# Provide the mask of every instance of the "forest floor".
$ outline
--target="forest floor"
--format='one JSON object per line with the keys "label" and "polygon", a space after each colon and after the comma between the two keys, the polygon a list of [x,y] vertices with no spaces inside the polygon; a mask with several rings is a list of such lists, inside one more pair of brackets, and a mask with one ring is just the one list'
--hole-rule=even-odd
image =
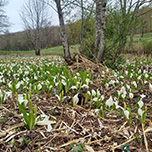
{"label": "forest floor", "polygon": [[[12,96],[10,96],[3,101],[0,106],[0,152],[51,152],[71,152],[75,151],[96,152],[130,152],[152,152],[152,90],[149,85],[152,84],[152,59],[148,60],[143,58],[135,58],[132,62],[121,67],[119,71],[114,71],[99,64],[95,64],[88,60],[83,59],[71,66],[65,67],[68,71],[72,73],[72,78],[63,72],[64,65],[60,66],[61,70],[55,73],[59,78],[65,76],[65,82],[73,81],[78,74],[78,69],[82,69],[86,79],[89,78],[92,83],[88,84],[89,88],[82,87],[84,83],[80,71],[80,84],[79,89],[71,90],[72,82],[68,91],[63,93],[65,97],[59,102],[59,99],[56,94],[60,95],[60,91],[55,91],[59,86],[54,84],[54,92],[48,92],[48,89],[42,86],[38,93],[33,92],[31,95],[32,106],[37,105],[37,116],[47,115],[52,128],[50,131],[47,131],[47,125],[37,124],[34,126],[32,130],[28,130],[23,120],[23,117],[17,103],[17,99],[16,97],[12,106]],[[25,75],[26,68],[29,67],[29,74],[26,76],[33,82],[30,84],[38,86],[36,80],[30,78],[36,76],[38,77],[37,81],[44,85],[43,81],[47,79],[51,80],[51,78],[43,75],[48,71],[54,76],[54,71],[49,71],[53,61],[48,60],[49,57],[41,59],[41,58],[26,59],[26,55],[22,61],[22,58],[5,61],[6,59],[0,61],[0,79],[5,79],[5,81],[0,83],[0,87],[7,91],[11,90],[8,84],[11,80],[12,84],[16,80],[18,82],[24,79],[19,76],[15,78],[15,72],[22,73],[17,67],[19,66]],[[29,86],[24,81],[25,88],[20,86],[18,94],[27,91]],[[124,86],[126,90],[126,95],[124,98],[118,93]],[[79,104],[73,104],[73,98],[78,92]],[[113,105],[110,107],[107,102],[111,96],[113,99]],[[122,109],[130,111],[128,120]],[[118,99],[119,101],[119,105],[123,109],[115,107],[114,105]],[[139,107],[143,112],[143,117],[141,117],[138,111]],[[33,70],[36,65],[41,66],[41,69]],[[10,77],[8,72],[11,68],[13,73]],[[133,98],[130,100],[129,93],[133,93]],[[139,101],[142,101],[143,106],[138,105]],[[131,82],[137,82],[137,87]],[[101,100],[101,95],[105,96],[103,100]],[[29,106],[27,106],[27,111],[29,112]],[[91,77],[88,77],[89,73],[91,73]],[[89,93],[93,94],[88,97]],[[31,59],[33,63],[29,63]],[[131,88],[127,87],[127,83]],[[63,89],[65,92],[65,85]],[[146,95],[143,97],[140,95]],[[132,72],[132,74],[127,74]]]}

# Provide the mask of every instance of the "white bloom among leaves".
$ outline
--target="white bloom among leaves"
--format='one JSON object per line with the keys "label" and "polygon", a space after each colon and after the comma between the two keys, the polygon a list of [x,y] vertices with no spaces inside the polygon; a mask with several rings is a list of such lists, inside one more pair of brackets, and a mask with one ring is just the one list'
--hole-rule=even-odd
{"label": "white bloom among leaves", "polygon": [[149,88],[152,93],[152,84],[150,82],[149,84]]}
{"label": "white bloom among leaves", "polygon": [[119,109],[121,107],[118,105],[118,101],[114,102],[114,103],[116,107],[116,109]]}
{"label": "white bloom among leaves", "polygon": [[73,98],[73,103],[74,105],[78,104],[79,100],[78,95],[80,94],[77,93]]}
{"label": "white bloom among leaves", "polygon": [[133,93],[129,93],[129,98],[132,99],[133,99],[134,95]]}
{"label": "white bloom among leaves", "polygon": [[89,89],[89,86],[86,84],[84,84],[80,87],[83,88]]}
{"label": "white bloom among leaves", "polygon": [[112,106],[114,102],[113,103],[113,99],[110,95],[110,98],[106,101],[106,105],[109,107],[111,107]]}
{"label": "white bloom among leaves", "polygon": [[70,90],[71,89],[74,90],[72,89],[77,89],[77,87],[75,86],[71,86]]}
{"label": "white bloom among leaves", "polygon": [[143,94],[139,96],[141,97],[141,99],[145,98],[147,96]]}
{"label": "white bloom among leaves", "polygon": [[124,110],[124,113],[127,119],[129,120],[129,111],[128,110]]}
{"label": "white bloom among leaves", "polygon": [[98,99],[98,97],[96,97],[91,100],[96,102]]}
{"label": "white bloom among leaves", "polygon": [[143,113],[142,109],[140,107],[138,110],[138,114],[142,117]]}
{"label": "white bloom among leaves", "polygon": [[23,104],[26,106],[28,102],[28,100],[24,99],[23,94],[19,94],[18,96],[18,100],[19,104],[25,103]]}
{"label": "white bloom among leaves", "polygon": [[137,84],[136,81],[133,81],[132,84],[133,84],[135,88],[137,88]]}
{"label": "white bloom among leaves", "polygon": [[104,99],[104,95],[101,95],[100,100],[103,101]]}
{"label": "white bloom among leaves", "polygon": [[128,92],[122,92],[124,93],[120,96],[124,99],[126,97],[127,93]]}
{"label": "white bloom among leaves", "polygon": [[6,92],[5,91],[6,97],[12,97],[12,92],[10,91]]}
{"label": "white bloom among leaves", "polygon": [[138,103],[139,107],[142,108],[144,104],[142,100],[141,99]]}
{"label": "white bloom among leaves", "polygon": [[[45,117],[44,118],[42,121],[38,121],[37,124],[38,125],[46,125],[47,126],[47,130],[46,128],[47,132],[49,132],[53,129],[52,128],[51,124],[48,118],[48,116],[47,116]],[[42,117],[42,116],[41,115],[41,117]]]}
{"label": "white bloom among leaves", "polygon": [[57,97],[60,102],[60,96],[56,94],[55,96]]}
{"label": "white bloom among leaves", "polygon": [[126,87],[129,91],[130,89],[130,85],[126,84]]}
{"label": "white bloom among leaves", "polygon": [[87,91],[87,94],[90,95],[91,95],[90,91]]}
{"label": "white bloom among leaves", "polygon": [[91,84],[92,82],[90,79],[86,78],[86,80],[85,80],[87,84],[88,86],[90,82]]}
{"label": "white bloom among leaves", "polygon": [[43,86],[39,83],[37,86],[37,87],[39,91],[42,87]]}
{"label": "white bloom among leaves", "polygon": [[62,79],[61,82],[65,87],[67,85],[64,79]]}
{"label": "white bloom among leaves", "polygon": [[91,92],[94,97],[96,95],[96,91],[92,89],[92,90]]}

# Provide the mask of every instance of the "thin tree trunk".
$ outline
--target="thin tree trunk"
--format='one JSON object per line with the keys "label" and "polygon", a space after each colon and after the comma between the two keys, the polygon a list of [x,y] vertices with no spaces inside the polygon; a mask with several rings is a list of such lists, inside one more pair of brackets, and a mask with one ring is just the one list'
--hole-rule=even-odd
{"label": "thin tree trunk", "polygon": [[65,26],[64,22],[62,9],[61,6],[61,0],[55,0],[56,5],[59,19],[60,25],[61,38],[64,51],[64,58],[68,64],[71,64],[71,57],[69,49],[69,47],[66,34]]}
{"label": "thin tree trunk", "polygon": [[[100,37],[99,50],[97,56],[97,60],[100,61],[101,61],[102,56],[103,54],[105,43],[105,33],[106,19],[105,14],[106,16],[105,12],[106,14],[106,8],[107,0],[100,0],[100,2],[102,7],[101,6],[100,17],[100,35],[101,33]],[[99,0],[96,0],[98,1],[99,1]]]}
{"label": "thin tree trunk", "polygon": [[96,0],[96,12],[95,27],[95,39],[93,53],[96,53],[97,52],[100,40],[101,32],[101,25],[100,27],[101,21],[101,9],[102,5],[101,0]]}
{"label": "thin tree trunk", "polygon": [[131,54],[133,51],[133,42],[134,32],[132,28],[130,35],[130,41],[129,50]]}
{"label": "thin tree trunk", "polygon": [[39,26],[38,26],[35,32],[36,32],[35,35],[36,33],[35,38],[35,43],[34,41],[35,45],[35,55],[40,55],[41,46],[41,42],[40,37],[41,37],[40,32]]}
{"label": "thin tree trunk", "polygon": [[35,49],[35,55],[40,55],[40,49]]}
{"label": "thin tree trunk", "polygon": [[84,30],[84,11],[83,4],[83,0],[81,0],[81,12],[82,10],[81,14],[82,12],[81,17],[81,27],[80,40],[80,53],[83,53],[82,48],[83,50],[83,44]]}

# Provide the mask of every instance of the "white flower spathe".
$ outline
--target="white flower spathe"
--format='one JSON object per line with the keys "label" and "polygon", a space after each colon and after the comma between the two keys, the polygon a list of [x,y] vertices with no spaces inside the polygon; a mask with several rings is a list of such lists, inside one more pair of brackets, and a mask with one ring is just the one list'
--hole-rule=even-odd
{"label": "white flower spathe", "polygon": [[124,77],[122,76],[119,77],[122,79],[124,79]]}
{"label": "white flower spathe", "polygon": [[143,94],[139,96],[141,97],[141,100],[147,96]]}
{"label": "white flower spathe", "polygon": [[98,97],[96,97],[91,100],[96,102],[98,99]]}
{"label": "white flower spathe", "polygon": [[89,86],[86,84],[84,84],[80,87],[83,88],[89,89]]}
{"label": "white flower spathe", "polygon": [[49,87],[49,89],[50,91],[53,87],[51,84]]}
{"label": "white flower spathe", "polygon": [[132,99],[133,99],[134,95],[133,93],[129,93],[129,98]]}
{"label": "white flower spathe", "polygon": [[145,77],[146,78],[148,78],[148,74],[146,72]]}
{"label": "white flower spathe", "polygon": [[55,96],[57,97],[60,102],[60,96],[56,94]]}
{"label": "white flower spathe", "polygon": [[73,103],[74,105],[78,104],[79,100],[78,95],[80,94],[76,93],[78,94],[74,95],[73,99]]}
{"label": "white flower spathe", "polygon": [[122,95],[121,95],[123,99],[126,97],[127,93],[126,90],[125,93],[124,91]]}
{"label": "white flower spathe", "polygon": [[20,87],[20,83],[19,81],[16,85],[16,89],[18,89]]}
{"label": "white flower spathe", "polygon": [[149,88],[152,93],[152,84],[150,82],[149,84]]}
{"label": "white flower spathe", "polygon": [[78,83],[77,81],[76,86],[79,87],[81,83],[79,81]]}
{"label": "white flower spathe", "polygon": [[140,107],[138,110],[138,114],[142,117],[143,113],[142,109]]}
{"label": "white flower spathe", "polygon": [[6,97],[12,97],[12,92],[10,91],[6,92],[5,91]]}
{"label": "white flower spathe", "polygon": [[133,81],[132,83],[135,87],[136,89],[137,87],[137,85],[136,81]]}
{"label": "white flower spathe", "polygon": [[114,103],[116,107],[116,109],[120,108],[119,104],[118,106],[118,101],[114,102]]}
{"label": "white flower spathe", "polygon": [[37,124],[38,125],[47,125],[47,130],[46,128],[47,132],[50,132],[52,129],[51,123],[50,122],[48,118],[49,117],[45,117],[42,121],[38,121]]}
{"label": "white flower spathe", "polygon": [[65,87],[67,85],[64,79],[62,79],[61,82]]}
{"label": "white flower spathe", "polygon": [[42,87],[43,86],[39,83],[37,86],[37,87],[39,91]]}
{"label": "white flower spathe", "polygon": [[141,78],[141,74],[140,77],[139,75],[137,79],[140,80]]}
{"label": "white flower spathe", "polygon": [[86,94],[91,95],[91,92],[89,91],[86,92],[88,93]]}
{"label": "white flower spathe", "polygon": [[80,73],[77,72],[76,75],[79,76],[80,76]]}
{"label": "white flower spathe", "polygon": [[125,71],[125,74],[128,75],[128,71]]}
{"label": "white flower spathe", "polygon": [[127,89],[130,90],[130,85],[126,84]]}
{"label": "white flower spathe", "polygon": [[112,106],[114,102],[113,103],[113,99],[110,95],[110,98],[106,101],[106,105],[109,107],[111,107]]}
{"label": "white flower spathe", "polygon": [[142,108],[144,104],[142,100],[141,99],[138,103],[139,107]]}
{"label": "white flower spathe", "polygon": [[104,95],[101,95],[100,100],[103,101],[104,99]]}
{"label": "white flower spathe", "polygon": [[91,84],[92,82],[89,78],[85,78],[87,79],[85,80],[87,84],[88,86],[90,82]]}
{"label": "white flower spathe", "polygon": [[115,80],[112,80],[108,83],[111,84],[114,86],[116,82]]}
{"label": "white flower spathe", "polygon": [[96,91],[92,89],[92,90],[91,92],[94,97],[96,95]]}
{"label": "white flower spathe", "polygon": [[120,91],[120,94],[126,92],[126,89],[123,85]]}
{"label": "white flower spathe", "polygon": [[18,97],[18,101],[20,104],[24,103],[25,105],[26,106],[28,102],[28,100],[24,99],[23,94],[19,94]]}
{"label": "white flower spathe", "polygon": [[128,110],[124,110],[124,113],[127,119],[129,120],[129,111]]}
{"label": "white flower spathe", "polygon": [[71,86],[70,90],[71,89],[73,90],[76,89],[78,88],[75,86]]}

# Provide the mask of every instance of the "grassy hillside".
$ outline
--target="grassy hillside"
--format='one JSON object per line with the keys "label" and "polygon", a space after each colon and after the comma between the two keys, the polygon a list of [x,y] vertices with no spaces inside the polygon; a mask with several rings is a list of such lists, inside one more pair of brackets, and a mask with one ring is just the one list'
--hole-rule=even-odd
{"label": "grassy hillside", "polygon": [[[61,46],[56,46],[58,47],[54,47],[46,49],[42,49],[41,51],[41,55],[57,55],[62,56],[63,54],[63,47]],[[3,53],[4,55],[7,54],[30,54],[34,55],[35,54],[34,50],[29,50],[31,51],[0,51],[1,56]],[[73,52],[78,52],[79,48],[79,45],[74,45],[76,46],[71,45],[73,46],[70,46],[70,51]]]}
{"label": "grassy hillside", "polygon": [[[142,42],[147,42],[152,40],[152,33],[147,33],[146,35],[145,33],[141,39],[141,43]],[[136,34],[134,37],[134,43],[136,43],[140,42],[139,40],[141,36],[141,34]]]}

